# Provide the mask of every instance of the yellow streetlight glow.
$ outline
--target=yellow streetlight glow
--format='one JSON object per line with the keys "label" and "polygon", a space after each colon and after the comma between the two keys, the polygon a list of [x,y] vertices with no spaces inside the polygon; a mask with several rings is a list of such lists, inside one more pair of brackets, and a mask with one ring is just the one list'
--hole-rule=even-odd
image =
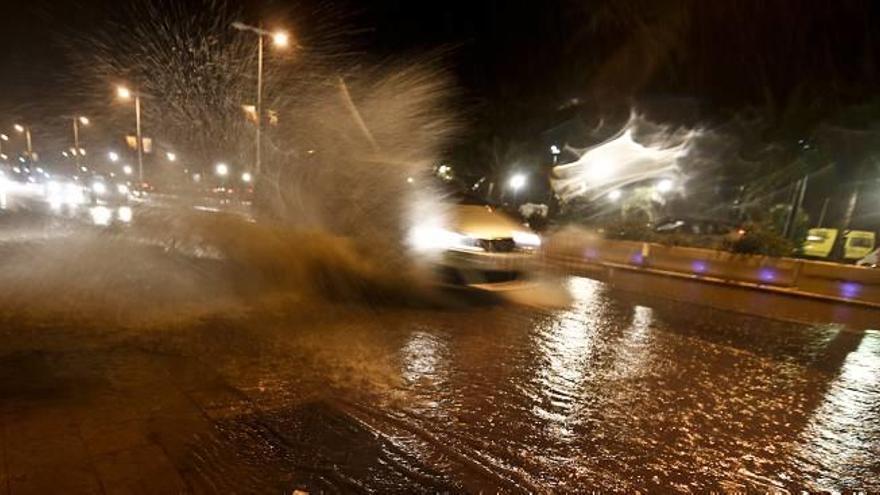
{"label": "yellow streetlight glow", "polygon": [[176,161],[176,154],[172,152],[167,152],[166,155],[167,159],[172,162]]}
{"label": "yellow streetlight glow", "polygon": [[5,134],[0,134],[0,140],[7,141],[9,140],[9,137]]}
{"label": "yellow streetlight glow", "polygon": [[15,130],[20,133],[24,132],[25,128],[21,125],[19,124],[15,124],[14,127]]}
{"label": "yellow streetlight glow", "polygon": [[224,176],[228,175],[229,171],[229,170],[228,166],[224,163],[218,163],[217,165],[216,163],[215,171],[218,176]]}
{"label": "yellow streetlight glow", "polygon": [[131,97],[131,92],[127,87],[123,86],[118,86],[117,89],[117,96],[121,99],[130,99]]}
{"label": "yellow streetlight glow", "polygon": [[84,116],[80,116],[78,119],[81,124],[84,125],[88,125],[90,124],[90,120],[88,118]]}
{"label": "yellow streetlight glow", "polygon": [[288,46],[289,42],[289,36],[286,32],[280,31],[276,31],[272,36],[273,44],[278,47],[284,47]]}
{"label": "yellow streetlight glow", "polygon": [[246,172],[243,172],[241,176],[242,181],[246,183],[250,183],[252,180],[252,176],[250,173]]}

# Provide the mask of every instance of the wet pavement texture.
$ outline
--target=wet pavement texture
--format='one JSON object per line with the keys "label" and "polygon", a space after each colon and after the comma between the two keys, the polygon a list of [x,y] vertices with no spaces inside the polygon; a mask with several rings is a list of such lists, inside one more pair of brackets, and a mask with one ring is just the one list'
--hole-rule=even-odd
{"label": "wet pavement texture", "polygon": [[0,493],[290,493],[297,489],[313,492],[581,492],[585,490],[705,492],[711,490],[880,490],[880,334],[828,325],[808,326],[763,319],[614,290],[599,281],[575,277],[564,280],[575,300],[570,307],[558,310],[489,304],[442,310],[315,305],[269,314],[239,314],[160,328],[139,329],[87,328],[80,325],[5,326],[0,332]]}

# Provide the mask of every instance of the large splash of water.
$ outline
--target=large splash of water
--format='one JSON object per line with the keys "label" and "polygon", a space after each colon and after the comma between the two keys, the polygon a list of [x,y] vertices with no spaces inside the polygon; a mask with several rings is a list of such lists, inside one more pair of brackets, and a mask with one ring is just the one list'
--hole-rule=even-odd
{"label": "large splash of water", "polygon": [[[263,169],[258,181],[253,209],[249,216],[196,212],[187,201],[164,204],[162,209],[144,208],[125,232],[77,232],[60,241],[16,248],[0,271],[0,303],[9,317],[105,317],[112,320],[162,320],[258,306],[271,298],[301,301],[308,298],[373,300],[409,297],[422,285],[420,261],[409,257],[402,244],[412,220],[444,213],[436,192],[409,178],[426,176],[455,127],[449,109],[450,82],[436,64],[421,60],[349,64],[346,57],[325,57],[327,44],[302,39],[294,60],[270,62],[266,72],[266,108],[278,117],[278,125],[266,124]],[[158,1],[131,10],[114,33],[130,21],[132,28],[111,44],[109,31],[85,41],[91,56],[84,60],[83,93],[99,94],[123,77],[149,98],[145,102],[145,128],[158,147],[172,148],[191,171],[207,171],[220,158],[239,171],[252,166],[253,128],[239,111],[253,96],[253,40],[230,34],[228,25],[241,13],[215,2],[206,2],[194,19],[179,15],[177,4]],[[178,169],[152,167],[149,180],[175,188],[178,195],[190,194],[179,184],[189,179]],[[103,109],[92,121],[119,118]]]}
{"label": "large splash of water", "polygon": [[553,189],[564,202],[580,197],[592,201],[605,197],[611,192],[637,183],[667,179],[680,183],[683,178],[681,162],[687,155],[691,145],[699,133],[688,131],[671,132],[666,129],[651,129],[643,119],[634,113],[623,128],[613,137],[601,143],[585,149],[568,148],[567,151],[578,156],[575,161],[554,167],[551,182]]}

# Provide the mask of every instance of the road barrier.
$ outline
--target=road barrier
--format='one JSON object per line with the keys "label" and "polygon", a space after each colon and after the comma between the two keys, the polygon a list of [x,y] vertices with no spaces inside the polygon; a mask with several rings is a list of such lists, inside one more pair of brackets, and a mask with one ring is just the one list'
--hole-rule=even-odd
{"label": "road barrier", "polygon": [[795,295],[828,299],[880,307],[880,270],[826,262],[787,258],[738,254],[729,252],[700,248],[672,246],[642,242],[609,240],[583,230],[565,229],[548,237],[545,243],[545,256],[551,261],[581,268],[619,268],[747,286],[760,289],[783,290]]}

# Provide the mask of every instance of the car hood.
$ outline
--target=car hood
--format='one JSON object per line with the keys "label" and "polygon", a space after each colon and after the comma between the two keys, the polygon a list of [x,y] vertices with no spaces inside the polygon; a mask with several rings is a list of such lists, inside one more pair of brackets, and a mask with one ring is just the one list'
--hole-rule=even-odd
{"label": "car hood", "polygon": [[530,231],[527,227],[523,226],[507,215],[488,206],[478,205],[451,205],[448,219],[451,230],[470,237],[480,239],[488,239],[511,238],[516,231]]}

